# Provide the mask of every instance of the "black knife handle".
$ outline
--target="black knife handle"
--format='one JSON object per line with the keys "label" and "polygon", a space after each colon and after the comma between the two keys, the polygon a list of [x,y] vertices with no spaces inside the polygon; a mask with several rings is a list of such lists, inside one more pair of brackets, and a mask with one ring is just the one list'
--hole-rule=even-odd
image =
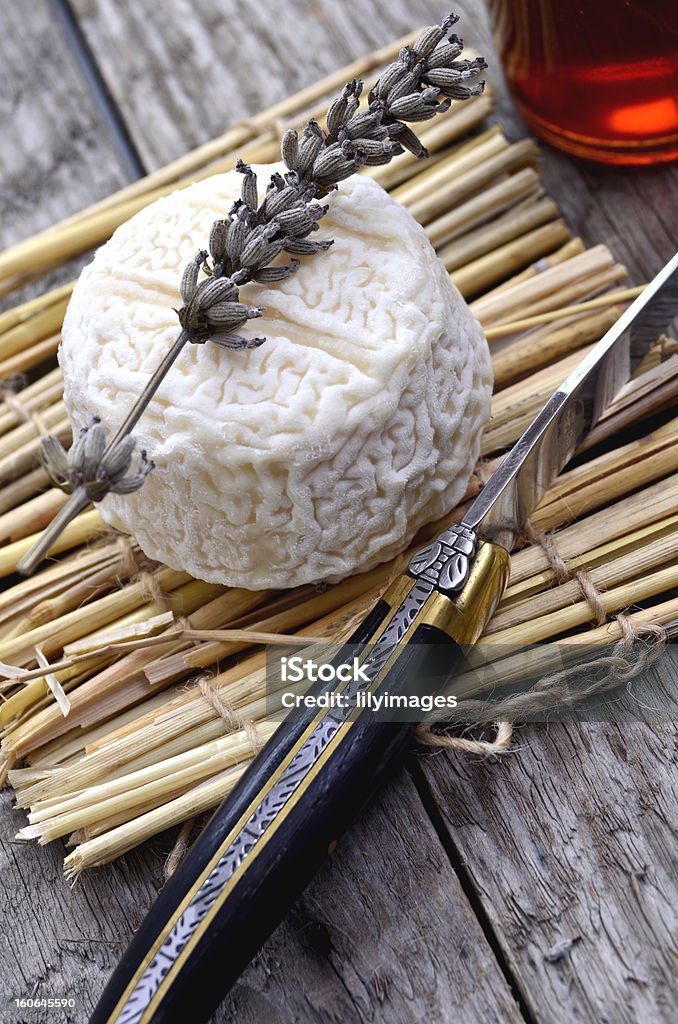
{"label": "black knife handle", "polygon": [[[205,1021],[295,900],[338,838],[388,775],[407,745],[411,722],[376,719],[374,714],[333,708],[290,717],[284,721],[211,820],[189,854],[163,890],[116,969],[91,1020],[91,1024],[167,1024]],[[508,555],[495,545],[481,544],[462,589],[452,597],[420,577],[400,576],[349,640],[350,663],[358,645],[370,682],[316,684],[312,692],[393,694],[416,678],[428,680],[426,693],[443,684],[461,658],[461,644],[476,642],[507,581]]]}

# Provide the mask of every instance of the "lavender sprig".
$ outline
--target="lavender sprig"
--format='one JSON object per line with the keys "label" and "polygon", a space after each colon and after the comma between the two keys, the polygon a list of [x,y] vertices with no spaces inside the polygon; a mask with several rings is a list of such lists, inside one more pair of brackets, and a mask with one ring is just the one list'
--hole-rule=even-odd
{"label": "lavender sprig", "polygon": [[[213,222],[207,249],[199,251],[183,270],[180,289],[183,306],[176,311],[181,331],[109,444],[99,419],[83,430],[68,455],[53,435],[42,439],[42,461],[53,484],[70,494],[69,500],[19,566],[20,573],[31,573],[68,523],[91,501],[100,501],[109,493],[130,493],[141,486],[153,467],[142,451],[138,472],[128,474],[135,445],[131,433],[172,365],[187,344],[213,343],[230,350],[252,349],[264,344],[264,337],[247,337],[236,332],[249,320],[261,317],[264,309],[241,302],[240,290],[250,282],[272,284],[285,279],[301,266],[297,258],[325,251],[334,243],[329,239],[312,239],[329,207],[318,202],[363,166],[381,166],[406,150],[421,158],[429,154],[409,124],[429,120],[448,109],[452,99],[463,100],[482,93],[484,84],[477,76],[487,66],[483,58],[460,60],[464,43],[450,31],[459,18],[451,13],[441,24],[424,29],[413,46],[404,46],[368,94],[366,108],[359,109],[364,84],[358,80],[347,83],[328,109],[325,131],[316,120],[309,120],[300,137],[294,129],[286,132],[281,141],[281,156],[287,172],[273,174],[260,203],[257,176],[251,167],[239,160],[235,168],[242,174],[241,196],[225,218]],[[288,263],[276,262],[283,253],[292,257]]]}

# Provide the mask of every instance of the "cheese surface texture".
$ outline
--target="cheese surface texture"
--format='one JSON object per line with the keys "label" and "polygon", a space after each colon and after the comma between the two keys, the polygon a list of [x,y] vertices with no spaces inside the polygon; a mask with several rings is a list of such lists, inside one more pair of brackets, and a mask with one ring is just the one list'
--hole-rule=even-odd
{"label": "cheese surface texture", "polygon": [[[276,285],[248,284],[241,289],[241,302],[264,307],[263,318],[248,321],[237,333],[268,338],[257,350],[227,351],[212,343],[186,345],[133,433],[156,467],[140,490],[128,496],[108,495],[99,506],[105,521],[133,536],[147,555],[205,580],[256,589],[334,580],[374,566],[400,552],[424,523],[441,516],[461,499],[479,452],[480,437],[490,409],[491,369],[487,345],[480,328],[437,257],[420,225],[372,179],[358,174],[328,196],[329,211],[312,238],[334,238],[330,251],[302,259],[299,271]],[[184,266],[206,243],[213,220],[225,216],[240,193],[242,176],[235,171],[206,179],[153,203],[120,227],[81,274],[66,314],[59,357],[65,379],[65,401],[75,429],[100,416],[111,437],[178,334],[179,283]],[[262,197],[274,165],[256,168]]]}

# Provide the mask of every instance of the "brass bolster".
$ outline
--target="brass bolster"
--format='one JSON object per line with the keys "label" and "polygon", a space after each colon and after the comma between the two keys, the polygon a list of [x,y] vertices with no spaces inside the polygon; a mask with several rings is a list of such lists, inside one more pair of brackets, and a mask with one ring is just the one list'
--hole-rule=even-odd
{"label": "brass bolster", "polygon": [[[508,582],[510,569],[510,555],[505,549],[490,542],[481,542],[474,558],[467,581],[460,592],[449,596],[435,589],[423,604],[416,618],[416,624],[426,623],[443,631],[453,640],[462,645],[471,645],[477,642],[495,611]],[[417,581],[410,576],[399,576],[385,593],[383,599],[392,609],[398,606]]]}

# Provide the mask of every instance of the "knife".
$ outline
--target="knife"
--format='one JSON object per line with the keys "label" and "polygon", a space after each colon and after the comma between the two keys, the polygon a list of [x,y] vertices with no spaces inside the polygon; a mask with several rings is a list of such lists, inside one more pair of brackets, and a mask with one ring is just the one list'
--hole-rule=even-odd
{"label": "knife", "polygon": [[390,587],[348,641],[335,663],[353,664],[356,650],[361,670],[350,680],[315,683],[311,694],[352,698],[288,716],[214,816],[156,901],[115,970],[92,1017],[91,1024],[167,1024],[205,1021],[295,900],[342,833],[394,769],[409,744],[411,722],[378,719],[370,710],[355,711],[358,694],[402,691],[413,679],[446,681],[462,661],[462,648],[477,642],[501,598],[509,577],[509,552],[532,511],[629,374],[630,343],[651,342],[676,312],[678,252],[555,392],[494,473],[458,525],[451,526],[411,559],[407,570]]}

